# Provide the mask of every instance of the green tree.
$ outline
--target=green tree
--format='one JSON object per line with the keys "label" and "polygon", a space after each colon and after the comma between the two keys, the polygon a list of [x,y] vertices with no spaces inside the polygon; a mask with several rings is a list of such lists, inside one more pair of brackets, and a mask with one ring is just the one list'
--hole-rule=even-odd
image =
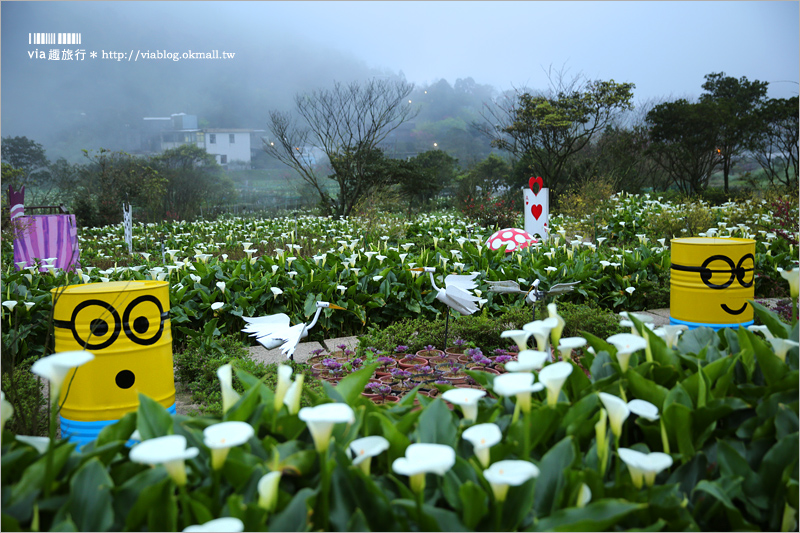
{"label": "green tree", "polygon": [[[17,187],[26,186],[26,203],[31,206],[50,200],[48,187],[49,175],[47,168],[49,164],[45,151],[42,145],[24,136],[8,137],[1,138],[0,151],[2,155],[2,161],[8,164],[13,168],[22,172],[16,176]],[[5,182],[3,190],[7,189]]]}
{"label": "green tree", "polygon": [[545,185],[556,195],[564,191],[576,177],[572,174],[570,166],[575,155],[583,149],[624,111],[631,109],[634,84],[597,80],[587,82],[578,77],[567,83],[560,74],[555,77],[551,76],[551,88],[548,93],[533,94],[527,91],[520,90],[495,101],[494,106],[487,106],[484,115],[486,122],[478,127],[492,139],[493,146],[509,151],[519,158],[529,157],[531,162],[530,172],[543,177]]}
{"label": "green tree", "polygon": [[796,190],[798,186],[798,147],[800,140],[798,136],[798,96],[787,99],[770,99],[758,111],[762,127],[753,141],[751,148],[755,159],[764,171],[772,185],[781,184]]}
{"label": "green tree", "polygon": [[152,167],[147,159],[136,157],[124,152],[113,152],[102,148],[95,155],[84,149],[84,155],[88,161],[82,168],[79,192],[75,207],[75,212],[82,224],[96,226],[120,223],[122,219],[122,204],[126,201],[131,203],[140,218],[150,221],[159,219],[160,208],[165,192],[166,180]]}
{"label": "green tree", "polygon": [[745,149],[752,145],[754,139],[761,127],[761,117],[756,111],[765,103],[768,83],[756,80],[751,82],[745,77],[737,79],[721,72],[705,75],[706,82],[701,86],[706,92],[700,96],[700,102],[713,104],[719,130],[717,140],[717,148],[720,158],[724,182],[724,190],[727,194],[729,187],[729,176],[734,160]]}
{"label": "green tree", "polygon": [[399,183],[401,194],[409,200],[409,210],[414,207],[422,206],[451,186],[457,176],[459,168],[458,160],[441,150],[430,150],[417,155],[409,161],[413,171],[407,174],[407,179]]}
{"label": "green tree", "polygon": [[648,113],[646,119],[650,127],[650,144],[647,149],[647,153],[668,175],[670,179],[683,193],[699,193],[707,187],[711,174],[721,163],[721,154],[717,151],[719,130],[715,103],[706,102],[691,103],[682,98],[676,101],[663,103],[656,106]]}
{"label": "green tree", "polygon": [[[335,83],[332,89],[319,89],[307,94],[298,94],[295,99],[296,120],[288,113],[274,111],[270,113],[268,128],[272,138],[264,140],[264,149],[286,165],[294,169],[317,193],[326,212],[338,215],[348,215],[360,199],[382,184],[374,172],[375,151],[388,135],[406,121],[414,117],[416,112],[407,99],[414,86],[400,79],[390,80],[372,79],[362,84],[357,82],[346,85]],[[327,158],[334,173],[326,176],[308,156],[312,148],[319,149]],[[328,194],[324,179],[328,177],[336,182],[339,191],[335,198]]]}
{"label": "green tree", "polygon": [[456,195],[459,203],[463,203],[468,198],[473,198],[485,196],[492,196],[508,187],[512,173],[512,167],[505,159],[492,152],[487,158],[471,167],[467,172],[458,177],[458,186]]}
{"label": "green tree", "polygon": [[215,156],[196,146],[187,144],[167,150],[151,159],[151,164],[165,181],[165,192],[163,199],[162,216],[177,219],[191,219],[198,215],[202,208],[207,208],[220,204],[226,204],[235,199],[236,193],[232,180],[224,173],[222,167],[217,164]]}

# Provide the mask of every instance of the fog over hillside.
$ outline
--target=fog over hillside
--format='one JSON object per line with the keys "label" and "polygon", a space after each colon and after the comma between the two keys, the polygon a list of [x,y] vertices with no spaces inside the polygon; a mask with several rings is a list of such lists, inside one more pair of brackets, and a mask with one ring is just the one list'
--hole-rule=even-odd
{"label": "fog over hillside", "polygon": [[[280,20],[270,20],[268,4],[260,6],[261,17],[251,20],[234,17],[235,12],[218,3],[165,4],[151,3],[146,13],[128,10],[123,17],[118,4],[101,2],[72,3],[48,2],[44,10],[41,3],[3,2],[2,7],[2,136],[26,136],[43,144],[52,160],[60,155],[75,161],[81,148],[124,148],[124,128],[137,128],[143,117],[164,116],[181,112],[197,115],[207,127],[264,128],[269,109],[288,107],[295,93],[331,84],[335,80],[345,82],[383,73],[367,68],[362,60],[302,35],[283,33]],[[116,60],[102,58],[102,52],[116,51],[128,54],[140,52],[224,52],[236,54],[232,59],[183,59],[179,61],[160,59]],[[81,33],[81,45],[28,45],[30,32],[68,31]],[[29,53],[48,52],[54,48],[85,49],[85,59],[68,61],[31,58]],[[98,58],[90,58],[90,51],[97,52]]]}

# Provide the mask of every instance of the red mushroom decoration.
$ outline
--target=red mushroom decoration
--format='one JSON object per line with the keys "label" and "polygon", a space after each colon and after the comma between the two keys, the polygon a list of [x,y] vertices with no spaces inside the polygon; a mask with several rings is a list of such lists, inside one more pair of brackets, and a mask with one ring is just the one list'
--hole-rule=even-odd
{"label": "red mushroom decoration", "polygon": [[489,237],[486,243],[490,249],[495,251],[506,245],[505,252],[508,253],[527,247],[531,243],[536,243],[537,241],[534,237],[527,232],[523,230],[515,228],[506,228],[497,231]]}

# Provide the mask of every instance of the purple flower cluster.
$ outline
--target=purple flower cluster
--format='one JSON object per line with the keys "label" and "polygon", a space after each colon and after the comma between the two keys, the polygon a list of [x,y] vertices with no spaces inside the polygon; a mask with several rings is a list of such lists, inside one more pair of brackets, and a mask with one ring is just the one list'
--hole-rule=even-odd
{"label": "purple flower cluster", "polygon": [[404,378],[406,379],[411,377],[412,373],[408,371],[398,368],[393,368],[390,372],[391,375],[396,378]]}
{"label": "purple flower cluster", "polygon": [[504,364],[512,360],[513,358],[512,356],[506,355],[500,355],[495,358],[495,362],[498,364]]}
{"label": "purple flower cluster", "polygon": [[425,345],[425,350],[430,352],[436,350],[435,346],[431,345],[427,345],[426,347]]}
{"label": "purple flower cluster", "polygon": [[395,353],[404,353],[408,351],[408,346],[403,345],[399,345],[394,349]]}
{"label": "purple flower cluster", "polygon": [[354,368],[355,368],[359,367],[363,365],[363,360],[360,358],[355,358],[351,360],[351,363]]}
{"label": "purple flower cluster", "polygon": [[336,360],[329,358],[327,358],[322,361],[322,363],[329,371],[333,372],[337,372],[342,370],[342,364]]}
{"label": "purple flower cluster", "polygon": [[454,346],[459,347],[460,347],[466,344],[466,341],[462,339],[458,338],[453,341]]}
{"label": "purple flower cluster", "polygon": [[377,358],[377,362],[381,363],[382,366],[386,366],[396,361],[390,357],[384,356],[382,356]]}
{"label": "purple flower cluster", "polygon": [[382,383],[368,383],[365,387],[365,389],[374,394],[379,394],[383,396],[387,395],[391,392],[391,388],[387,385]]}
{"label": "purple flower cluster", "polygon": [[311,352],[314,356],[318,356],[325,350],[321,348],[314,350]]}

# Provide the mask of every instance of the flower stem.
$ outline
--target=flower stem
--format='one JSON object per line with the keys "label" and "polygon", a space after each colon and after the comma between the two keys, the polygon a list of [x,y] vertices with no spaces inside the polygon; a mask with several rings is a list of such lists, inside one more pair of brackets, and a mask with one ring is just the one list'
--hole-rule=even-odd
{"label": "flower stem", "polygon": [[193,522],[190,503],[189,503],[187,490],[185,485],[178,486],[179,492],[179,500],[181,509],[182,521],[182,528],[184,529],[192,524]]}
{"label": "flower stem", "polygon": [[524,413],[523,418],[523,455],[522,460],[528,461],[530,457],[530,445],[531,447],[530,438],[531,416],[530,411]]}
{"label": "flower stem", "polygon": [[319,509],[320,510],[319,514],[320,520],[317,524],[317,527],[324,531],[329,531],[329,504],[330,482],[330,478],[327,461],[328,449],[320,452],[321,484],[321,495]]}
{"label": "flower stem", "polygon": [[495,524],[494,527],[494,531],[502,531],[502,520],[503,512],[504,500],[497,500],[496,503],[496,509],[494,519]]}

